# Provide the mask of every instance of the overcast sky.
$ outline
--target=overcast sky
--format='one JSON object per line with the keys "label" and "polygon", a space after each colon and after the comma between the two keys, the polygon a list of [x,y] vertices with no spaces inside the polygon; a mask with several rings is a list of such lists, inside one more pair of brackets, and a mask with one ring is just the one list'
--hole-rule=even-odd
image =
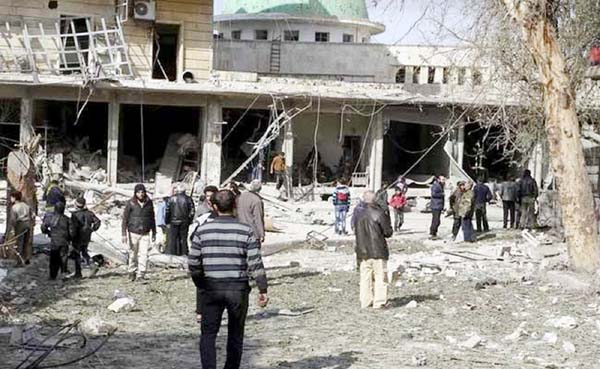
{"label": "overcast sky", "polygon": [[[369,7],[369,11],[371,20],[382,23],[386,26],[386,31],[382,34],[375,37],[375,42],[390,44],[451,44],[457,42],[450,37],[439,35],[437,22],[443,17],[446,17],[443,23],[447,24],[453,19],[462,20],[456,9],[441,9],[437,6],[436,9],[426,8],[432,2],[420,0],[405,0],[401,6],[402,1],[396,0],[366,0]],[[225,0],[214,0],[215,8],[215,14],[220,14],[222,10],[222,5]],[[437,21],[431,21],[434,17]],[[450,1],[448,3],[454,3]]]}

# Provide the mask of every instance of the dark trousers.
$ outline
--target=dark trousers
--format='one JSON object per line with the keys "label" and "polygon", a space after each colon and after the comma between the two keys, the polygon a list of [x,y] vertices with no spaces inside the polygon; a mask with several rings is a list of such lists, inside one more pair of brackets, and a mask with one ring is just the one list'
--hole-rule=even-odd
{"label": "dark trousers", "polygon": [[[510,224],[510,228],[514,228],[515,224],[515,202],[513,201],[503,201],[503,227],[506,228],[508,224]],[[510,223],[509,220],[509,216],[510,218]]]}
{"label": "dark trousers", "polygon": [[72,259],[75,267],[75,275],[76,277],[80,277],[82,276],[81,269],[81,263],[82,259],[81,255],[80,248],[76,248],[75,250],[70,253],[69,258]]}
{"label": "dark trousers", "polygon": [[395,231],[399,231],[404,221],[404,214],[403,209],[394,209],[395,220],[394,223],[394,229]]}
{"label": "dark trousers", "polygon": [[79,246],[79,249],[82,260],[88,265],[90,264],[90,256],[88,251],[89,243],[86,243]]}
{"label": "dark trousers", "polygon": [[203,369],[216,369],[216,338],[219,331],[224,310],[227,310],[228,318],[227,354],[224,369],[239,369],[243,350],[243,342],[245,323],[248,309],[249,293],[246,291],[236,291],[224,290],[222,291],[203,291],[202,298],[202,313],[200,347],[201,362]]}
{"label": "dark trousers", "polygon": [[286,177],[285,172],[274,172],[276,180],[276,189],[279,190],[280,190],[281,187],[285,185],[285,183]]}
{"label": "dark trousers", "polygon": [[455,215],[454,218],[452,229],[452,232],[453,238],[456,238],[458,234],[461,227],[462,222],[462,218]]}
{"label": "dark trousers", "polygon": [[181,256],[182,255],[188,255],[188,244],[187,244],[189,225],[186,223],[182,223],[180,224],[170,224],[169,228],[168,241],[168,254]]}
{"label": "dark trousers", "polygon": [[483,204],[476,205],[476,211],[475,209],[476,215],[477,231],[482,233],[482,230],[486,232],[489,231],[489,226],[487,218],[486,205],[485,203]]}
{"label": "dark trousers", "polygon": [[473,229],[472,218],[470,217],[463,217],[462,224],[463,233],[465,242],[471,242],[475,241],[474,237],[473,236]]}
{"label": "dark trousers", "polygon": [[441,214],[442,210],[432,210],[432,219],[430,229],[430,235],[433,236],[437,236],[438,229],[441,223]]}
{"label": "dark trousers", "polygon": [[66,264],[66,245],[65,247],[55,248],[53,247],[50,252],[49,265],[50,279],[54,280],[57,276],[59,271],[62,273],[66,273],[67,269]]}
{"label": "dark trousers", "polygon": [[22,259],[25,261],[26,253],[26,246],[29,241],[29,227],[30,227],[28,222],[23,222],[17,221],[14,226],[14,232],[16,237],[17,251]]}

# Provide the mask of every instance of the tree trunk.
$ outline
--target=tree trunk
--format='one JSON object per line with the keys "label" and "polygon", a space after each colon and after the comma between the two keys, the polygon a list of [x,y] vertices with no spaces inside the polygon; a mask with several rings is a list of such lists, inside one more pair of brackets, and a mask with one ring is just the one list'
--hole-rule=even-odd
{"label": "tree trunk", "polygon": [[591,183],[587,173],[582,144],[580,138],[580,129],[576,111],[575,96],[566,67],[565,58],[558,45],[553,17],[546,11],[547,0],[503,0],[510,14],[521,28],[523,40],[531,53],[538,68],[540,81],[542,85],[545,116],[545,125],[548,141],[552,167],[554,171],[571,265],[575,270],[592,272],[600,268],[600,246],[598,237]]}

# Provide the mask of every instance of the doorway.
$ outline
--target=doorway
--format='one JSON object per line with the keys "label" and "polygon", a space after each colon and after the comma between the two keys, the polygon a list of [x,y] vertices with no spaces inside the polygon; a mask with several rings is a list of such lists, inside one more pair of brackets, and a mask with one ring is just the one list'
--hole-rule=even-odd
{"label": "doorway", "polygon": [[177,65],[179,46],[179,38],[180,26],[178,25],[166,24],[156,24],[154,31],[153,53],[152,54],[153,62],[152,79],[165,79],[171,81],[177,81]]}

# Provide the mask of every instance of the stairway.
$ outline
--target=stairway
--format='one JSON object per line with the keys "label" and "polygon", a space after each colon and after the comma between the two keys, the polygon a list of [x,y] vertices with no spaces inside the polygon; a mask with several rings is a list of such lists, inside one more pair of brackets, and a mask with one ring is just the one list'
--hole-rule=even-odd
{"label": "stairway", "polygon": [[281,53],[281,40],[278,39],[271,41],[270,67],[270,72],[273,73],[279,73],[280,71]]}

